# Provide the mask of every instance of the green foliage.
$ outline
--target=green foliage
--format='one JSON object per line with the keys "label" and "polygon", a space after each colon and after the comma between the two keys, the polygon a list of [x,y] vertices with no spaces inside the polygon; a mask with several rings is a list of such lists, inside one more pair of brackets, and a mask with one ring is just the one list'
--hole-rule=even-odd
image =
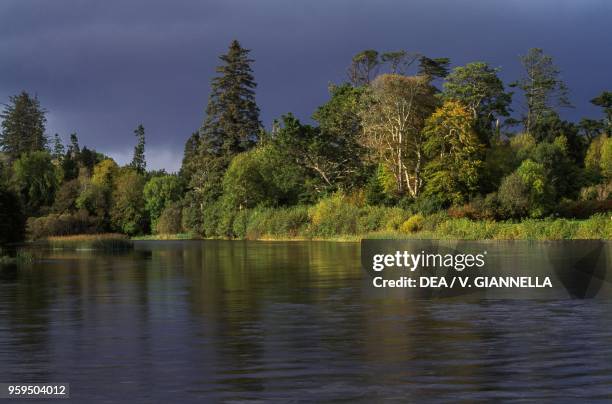
{"label": "green foliage", "polygon": [[533,152],[532,157],[534,161],[542,164],[545,168],[547,178],[557,195],[569,198],[576,198],[582,185],[583,180],[578,168],[569,154],[567,140],[564,136],[560,136],[552,142],[545,142],[539,143]]}
{"label": "green foliage", "polygon": [[612,179],[612,138],[607,138],[602,145],[601,154],[600,165],[600,169],[603,176],[609,180]]}
{"label": "green foliage", "polygon": [[[296,164],[286,161],[282,151],[274,144],[266,144],[235,156],[224,176],[223,183],[223,196],[225,207],[232,209],[252,208],[259,205],[268,206],[276,206],[296,203],[304,191],[302,182],[303,178],[303,170]],[[283,169],[279,170],[282,165]]]}
{"label": "green foliage", "polygon": [[366,89],[345,84],[338,86],[331,85],[329,89],[331,97],[329,101],[318,108],[313,115],[313,119],[319,124],[320,132],[318,138],[314,140],[316,144],[308,145],[309,153],[316,152],[316,159],[321,161],[320,165],[326,167],[327,177],[333,184],[335,188],[349,189],[361,184],[364,179],[363,155],[364,151],[358,140],[362,130],[361,125],[361,120],[359,115],[362,104],[361,99]]}
{"label": "green foliage", "polygon": [[481,193],[486,194],[496,191],[498,189],[502,179],[516,169],[517,165],[517,158],[514,151],[510,145],[510,141],[499,139],[494,139],[491,143],[490,147],[486,149],[485,153],[484,166],[482,172],[481,189]]}
{"label": "green foliage", "polygon": [[548,213],[554,196],[554,191],[550,185],[544,165],[528,159],[523,162],[516,171],[503,180],[498,193],[498,197],[502,208],[507,216],[512,217],[542,217]]}
{"label": "green foliage", "polygon": [[52,162],[51,156],[46,151],[37,151],[31,153],[22,155],[14,164],[13,169],[13,182],[20,195],[25,206],[25,212],[27,216],[36,215],[43,206],[52,206],[56,190],[58,186],[56,169]]}
{"label": "green foliage", "polygon": [[143,175],[146,171],[145,146],[145,130],[142,124],[141,124],[133,131],[137,139],[137,143],[134,149],[133,158],[130,167],[140,174]]}
{"label": "green foliage", "polygon": [[80,196],[81,192],[81,185],[79,179],[74,179],[62,183],[56,193],[52,209],[54,213],[67,213],[76,210],[77,206],[77,200]]}
{"label": "green foliage", "polygon": [[99,221],[95,218],[91,216],[83,209],[73,213],[55,214],[55,213],[40,217],[30,217],[27,221],[27,229],[28,239],[37,240],[51,236],[55,236],[79,234],[91,234],[100,232],[102,230],[99,226]]}
{"label": "green foliage", "polygon": [[457,204],[465,201],[476,192],[480,181],[483,164],[482,159],[482,152],[483,148],[473,128],[474,120],[473,115],[459,103],[455,101],[446,101],[427,121],[424,131],[426,139],[424,149],[431,160],[426,167],[426,183],[425,194],[429,196],[433,195],[444,201]]}
{"label": "green foliage", "polygon": [[194,174],[197,169],[197,162],[200,146],[200,137],[198,132],[194,132],[188,139],[185,144],[183,158],[181,168],[179,173],[179,177],[183,180],[185,184],[189,184]]}
{"label": "green foliage", "polygon": [[274,146],[285,156],[285,160],[304,168],[306,177],[310,179],[309,185],[313,188],[312,192],[318,194],[329,193],[355,182],[359,182],[360,162],[356,162],[361,152],[360,147],[356,145],[356,139],[347,136],[339,137],[335,130],[324,130],[320,128],[302,124],[291,113],[282,117],[282,126],[274,138]]}
{"label": "green foliage", "polygon": [[177,175],[165,175],[153,177],[145,184],[143,192],[144,192],[145,208],[149,214],[151,220],[152,228],[156,228],[157,221],[164,210],[167,207],[172,203],[177,201],[181,198],[182,190],[181,184]]}
{"label": "green foliage", "polygon": [[419,231],[423,228],[423,224],[425,220],[421,214],[417,214],[412,216],[401,225],[400,230],[403,233],[413,233]]}
{"label": "green foliage", "polygon": [[351,64],[348,70],[348,77],[352,84],[356,86],[364,86],[369,84],[379,67],[380,63],[379,55],[378,51],[371,49],[367,49],[356,54],[352,59]]}
{"label": "green foliage", "polygon": [[44,134],[46,121],[45,112],[41,107],[37,97],[32,97],[24,91],[17,95],[9,97],[9,103],[5,105],[4,109],[0,115],[2,131],[0,133],[0,147],[8,156],[11,161],[19,158],[22,154],[32,152],[43,151],[46,146],[47,140]]}
{"label": "green foliage", "polygon": [[317,204],[311,207],[309,214],[311,225],[310,229],[313,235],[320,236],[331,236],[341,234],[356,234],[358,221],[359,211],[358,207],[348,201],[345,195],[337,193],[325,198],[321,199]]}
{"label": "green foliage", "polygon": [[599,95],[590,101],[591,103],[604,109],[605,119],[602,123],[603,128],[606,130],[608,135],[612,136],[612,91],[604,91]]}
{"label": "green foliage", "polygon": [[175,202],[167,205],[161,213],[157,221],[155,226],[155,230],[157,234],[177,234],[183,232],[182,221],[182,207],[179,202]]}
{"label": "green foliage", "polygon": [[543,50],[539,48],[531,48],[527,54],[521,57],[521,62],[525,70],[525,75],[510,86],[516,87],[523,91],[526,100],[527,114],[522,118],[526,132],[532,132],[537,125],[551,116],[556,116],[556,106],[566,107],[571,105],[568,98],[568,92],[564,83],[559,77],[560,73],[559,69],[555,66],[551,57],[544,54]]}
{"label": "green foliage", "polygon": [[132,169],[123,169],[118,176],[115,182],[115,187],[113,191],[113,205],[110,213],[112,224],[117,230],[129,235],[141,234],[145,233],[148,227],[148,223],[143,195],[145,183],[145,178]]}
{"label": "green foliage", "polygon": [[495,135],[495,124],[497,119],[509,116],[509,112],[511,100],[511,94],[505,92],[503,83],[497,75],[500,69],[492,68],[485,62],[474,62],[466,65],[454,68],[447,77],[442,95],[443,99],[457,101],[464,105],[473,116],[476,131],[480,134],[480,141],[488,145]]}
{"label": "green foliage", "polygon": [[254,90],[256,86],[250,65],[254,61],[248,57],[250,50],[241,47],[238,41],[233,40],[226,55],[219,56],[223,64],[215,69],[219,75],[212,80],[211,87],[211,93],[206,111],[206,119],[200,131],[200,141],[205,152],[214,156],[224,156],[230,159],[236,154],[250,149],[257,141],[261,124],[259,120],[259,109],[256,104]]}

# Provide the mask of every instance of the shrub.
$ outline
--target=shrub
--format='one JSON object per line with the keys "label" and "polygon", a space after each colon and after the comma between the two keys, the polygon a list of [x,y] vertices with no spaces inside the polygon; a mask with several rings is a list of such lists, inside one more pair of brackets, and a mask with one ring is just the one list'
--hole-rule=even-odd
{"label": "shrub", "polygon": [[376,206],[367,206],[360,210],[360,214],[358,220],[358,233],[366,233],[373,232],[379,230],[384,227],[386,215],[389,209],[387,208]]}
{"label": "shrub", "polygon": [[351,234],[355,234],[357,230],[357,219],[359,215],[359,211],[358,207],[348,201],[346,197],[340,193],[336,193],[330,197],[322,199],[314,206],[310,209],[309,214],[311,222],[311,231],[313,235],[324,236],[329,236]]}
{"label": "shrub", "polygon": [[410,217],[410,212],[399,208],[387,208],[383,225],[380,230],[386,230],[391,231],[398,230],[403,223]]}
{"label": "shrub", "polygon": [[424,218],[421,214],[417,214],[412,216],[401,225],[400,230],[403,233],[413,233],[419,231],[423,228]]}
{"label": "shrub", "polygon": [[92,234],[100,231],[100,224],[97,219],[89,215],[86,211],[81,210],[75,213],[65,214],[51,214],[37,218],[29,218],[27,222],[27,233],[29,238],[34,240],[44,238],[51,236],[57,236],[81,234]]}

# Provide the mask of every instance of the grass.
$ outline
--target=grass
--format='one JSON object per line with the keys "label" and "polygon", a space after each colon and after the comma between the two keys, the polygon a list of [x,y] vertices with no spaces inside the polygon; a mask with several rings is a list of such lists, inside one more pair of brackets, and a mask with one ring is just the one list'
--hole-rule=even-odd
{"label": "grass", "polygon": [[88,234],[82,235],[60,236],[49,237],[43,242],[54,249],[87,250],[124,250],[133,248],[133,244],[127,235],[112,233],[106,233],[102,234]]}

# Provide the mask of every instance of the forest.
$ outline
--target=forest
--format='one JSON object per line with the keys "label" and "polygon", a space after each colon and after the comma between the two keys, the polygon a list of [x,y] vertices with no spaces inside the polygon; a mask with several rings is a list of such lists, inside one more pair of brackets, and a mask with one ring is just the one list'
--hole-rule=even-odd
{"label": "forest", "polygon": [[517,62],[522,65],[522,76],[507,84],[499,78],[500,69],[480,61],[453,67],[449,58],[431,58],[417,52],[364,50],[349,60],[346,82],[329,85],[329,98],[312,113],[311,123],[303,123],[290,113],[280,117],[266,130],[260,119],[251,53],[234,40],[219,60],[202,124],[186,141],[180,173],[147,170],[144,125],[135,125],[133,160],[123,167],[103,153],[81,145],[75,132],[66,145],[58,134],[46,135],[46,111],[37,98],[24,91],[9,98],[1,114],[0,153],[0,244],[78,234],[119,233],[131,236],[184,234],[188,237],[223,238],[329,238],[354,235],[390,234],[467,238],[608,238],[612,237],[612,91],[594,94],[591,103],[601,108],[601,115],[572,122],[562,119],[562,109],[572,107],[569,92],[554,61],[540,48],[529,49]]}

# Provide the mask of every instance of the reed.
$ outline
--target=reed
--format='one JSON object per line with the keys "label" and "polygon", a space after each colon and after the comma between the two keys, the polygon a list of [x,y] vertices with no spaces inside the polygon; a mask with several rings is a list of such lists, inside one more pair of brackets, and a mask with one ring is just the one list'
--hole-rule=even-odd
{"label": "reed", "polygon": [[114,233],[105,233],[103,234],[87,234],[81,235],[59,236],[48,237],[45,241],[51,248],[56,249],[87,250],[104,250],[108,251],[113,250],[125,250],[133,248],[133,243],[126,235]]}

